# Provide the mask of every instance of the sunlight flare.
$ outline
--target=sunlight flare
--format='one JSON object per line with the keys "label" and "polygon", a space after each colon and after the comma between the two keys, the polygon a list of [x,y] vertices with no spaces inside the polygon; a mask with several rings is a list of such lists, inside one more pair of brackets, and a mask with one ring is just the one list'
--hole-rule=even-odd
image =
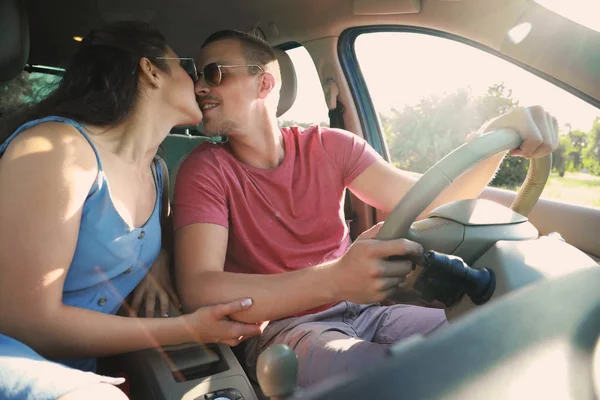
{"label": "sunlight flare", "polygon": [[64,268],[60,268],[49,272],[43,276],[43,286],[45,287],[50,285],[56,281],[64,274],[65,270]]}
{"label": "sunlight flare", "polygon": [[507,34],[509,38],[514,44],[518,44],[522,42],[530,33],[532,29],[532,26],[530,22],[525,22],[515,26],[509,30]]}

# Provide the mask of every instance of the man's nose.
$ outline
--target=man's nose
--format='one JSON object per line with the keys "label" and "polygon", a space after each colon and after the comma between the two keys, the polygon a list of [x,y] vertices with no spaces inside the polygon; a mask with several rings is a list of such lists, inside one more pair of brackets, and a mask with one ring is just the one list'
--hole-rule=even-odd
{"label": "man's nose", "polygon": [[195,83],[195,87],[194,87],[196,96],[200,96],[207,95],[210,91],[210,86],[206,84],[205,80],[204,80],[203,76],[200,76],[199,80]]}

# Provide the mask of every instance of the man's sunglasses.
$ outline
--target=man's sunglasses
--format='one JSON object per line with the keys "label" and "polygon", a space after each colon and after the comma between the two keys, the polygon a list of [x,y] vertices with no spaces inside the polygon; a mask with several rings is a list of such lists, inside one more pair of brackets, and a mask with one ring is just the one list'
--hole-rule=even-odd
{"label": "man's sunglasses", "polygon": [[229,68],[254,68],[258,69],[262,74],[266,71],[260,66],[255,64],[245,65],[223,65],[215,63],[207,64],[199,74],[199,78],[204,77],[206,84],[213,87],[218,86],[221,82],[223,78],[223,73],[222,69]]}
{"label": "man's sunglasses", "polygon": [[264,69],[260,66],[255,64],[243,65],[225,65],[214,63],[207,64],[199,74],[194,59],[190,57],[157,57],[157,59],[175,59],[180,60],[180,65],[190,76],[195,83],[199,81],[200,78],[204,77],[206,84],[213,87],[218,85],[222,82],[223,75],[222,68],[241,68],[246,67],[251,68],[255,68],[264,73]]}

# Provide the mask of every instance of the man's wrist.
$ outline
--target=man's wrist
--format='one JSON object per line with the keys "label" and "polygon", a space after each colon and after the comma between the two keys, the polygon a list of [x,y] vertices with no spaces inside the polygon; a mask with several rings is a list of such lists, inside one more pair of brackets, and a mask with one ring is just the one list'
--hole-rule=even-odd
{"label": "man's wrist", "polygon": [[342,289],[338,284],[339,280],[338,281],[339,268],[337,268],[340,261],[339,259],[325,263],[316,267],[319,273],[317,280],[319,283],[319,291],[317,292],[324,296],[323,300],[326,304],[338,302],[343,300]]}

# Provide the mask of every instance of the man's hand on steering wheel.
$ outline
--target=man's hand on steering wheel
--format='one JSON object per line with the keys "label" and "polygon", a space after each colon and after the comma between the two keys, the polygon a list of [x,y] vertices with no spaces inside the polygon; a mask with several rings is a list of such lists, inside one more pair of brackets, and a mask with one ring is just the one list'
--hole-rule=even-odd
{"label": "man's hand on steering wheel", "polygon": [[557,148],[559,143],[558,132],[558,124],[556,118],[547,112],[540,106],[533,106],[531,107],[520,107],[489,121],[481,127],[479,131],[471,134],[467,138],[468,142],[486,133],[500,129],[512,129],[518,132],[523,141],[521,147],[510,152],[514,156],[521,156],[527,158],[540,158],[552,152]]}
{"label": "man's hand on steering wheel", "polygon": [[412,271],[412,262],[407,259],[389,260],[390,257],[397,256],[418,257],[422,255],[423,249],[421,245],[407,239],[377,240],[375,238],[383,223],[379,223],[361,234],[344,255],[330,265],[336,284],[336,292],[334,296],[336,301],[350,301],[361,304],[381,302],[397,291],[398,287],[402,286],[408,276]]}

